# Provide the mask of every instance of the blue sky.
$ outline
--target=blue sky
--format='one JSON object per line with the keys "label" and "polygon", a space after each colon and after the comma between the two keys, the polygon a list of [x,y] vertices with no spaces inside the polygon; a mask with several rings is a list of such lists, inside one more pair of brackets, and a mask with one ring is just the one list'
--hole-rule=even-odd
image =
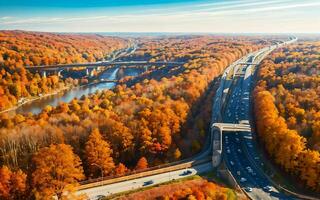
{"label": "blue sky", "polygon": [[32,0],[0,0],[0,29],[16,29],[40,31],[67,32],[191,32],[234,33],[320,33],[320,0],[224,0],[135,0],[116,0],[112,1],[108,0]]}

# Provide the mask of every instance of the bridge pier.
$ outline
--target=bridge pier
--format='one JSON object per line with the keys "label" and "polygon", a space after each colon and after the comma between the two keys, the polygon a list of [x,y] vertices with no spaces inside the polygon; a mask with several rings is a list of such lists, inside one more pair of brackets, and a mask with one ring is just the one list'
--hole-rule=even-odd
{"label": "bridge pier", "polygon": [[146,65],[145,67],[144,65],[144,71],[147,72],[149,68],[150,67]]}
{"label": "bridge pier", "polygon": [[86,76],[90,77],[94,77],[96,71],[97,70],[93,69],[86,68]]}
{"label": "bridge pier", "polygon": [[90,69],[86,68],[86,76],[89,76],[90,74],[89,70]]}
{"label": "bridge pier", "polygon": [[57,74],[59,78],[60,76],[61,78],[61,72],[64,70],[59,70]]}
{"label": "bridge pier", "polygon": [[220,165],[222,158],[222,130],[219,128],[215,127],[211,129],[213,138],[213,145],[212,160],[212,164],[214,168],[218,167]]}
{"label": "bridge pier", "polygon": [[43,71],[42,73],[42,77],[45,78],[47,77],[46,71]]}

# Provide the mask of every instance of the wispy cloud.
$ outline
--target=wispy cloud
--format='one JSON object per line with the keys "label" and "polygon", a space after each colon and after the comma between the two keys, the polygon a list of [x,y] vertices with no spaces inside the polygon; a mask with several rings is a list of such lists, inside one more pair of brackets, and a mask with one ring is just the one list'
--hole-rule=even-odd
{"label": "wispy cloud", "polygon": [[[123,10],[119,9],[118,13],[109,10],[89,11],[76,11],[70,10],[74,17],[66,15],[47,16],[44,14],[39,17],[18,17],[0,16],[0,26],[8,28],[27,28],[47,30],[68,31],[162,31],[190,31],[195,30],[208,31],[215,31],[217,26],[221,30],[232,31],[234,27],[234,32],[245,32],[246,23],[252,25],[257,24],[256,30],[259,32],[264,32],[269,30],[277,32],[284,32],[286,27],[287,30],[293,30],[297,29],[301,26],[301,21],[305,20],[307,24],[303,24],[303,28],[306,29],[311,14],[320,20],[320,12],[309,12],[309,10],[320,9],[320,1],[316,0],[268,0],[264,1],[252,0],[236,0],[230,1],[208,3],[208,2],[167,7],[162,6],[135,9],[134,7]],[[320,23],[319,21],[316,27],[310,25],[310,30],[320,32]],[[299,24],[294,22],[297,18],[293,11],[305,13],[299,17]],[[264,27],[260,26],[258,20],[263,20]],[[283,20],[286,20],[286,26],[283,26]]]}

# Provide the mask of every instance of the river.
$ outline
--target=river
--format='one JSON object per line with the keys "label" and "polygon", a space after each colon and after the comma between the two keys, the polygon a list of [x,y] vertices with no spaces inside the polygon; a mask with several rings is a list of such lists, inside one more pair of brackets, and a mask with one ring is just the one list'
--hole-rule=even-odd
{"label": "river", "polygon": [[[61,102],[69,102],[75,98],[80,98],[84,95],[92,94],[99,90],[111,89],[117,84],[110,82],[108,83],[104,82],[102,83],[98,83],[80,87],[76,87],[72,89],[63,91],[56,94],[44,97],[24,104],[19,107],[15,110],[9,111],[10,114],[18,114],[16,113],[24,114],[30,112],[34,114],[39,114],[42,110],[44,108],[48,105],[55,107]],[[116,80],[116,76],[119,68],[112,68],[107,70],[101,74],[100,78],[112,80]],[[130,69],[124,70],[125,76],[136,76],[140,74],[142,70],[137,70],[128,68]]]}

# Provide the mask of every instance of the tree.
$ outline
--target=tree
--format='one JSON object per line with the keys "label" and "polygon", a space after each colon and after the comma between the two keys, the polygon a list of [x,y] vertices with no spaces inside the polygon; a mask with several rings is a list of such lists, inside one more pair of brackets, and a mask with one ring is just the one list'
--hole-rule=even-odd
{"label": "tree", "polygon": [[110,149],[110,146],[108,142],[104,141],[99,131],[99,129],[95,128],[91,133],[86,144],[85,148],[86,156],[88,163],[88,167],[90,172],[90,176],[100,176],[101,174],[105,175],[110,174],[110,173],[115,167],[112,156],[112,149]]}
{"label": "tree", "polygon": [[26,189],[26,179],[27,175],[23,172],[20,170],[13,172],[6,166],[2,166],[0,169],[0,199],[22,199],[25,193]]}
{"label": "tree", "polygon": [[19,171],[14,172],[11,177],[11,186],[12,184],[11,191],[11,195],[13,198],[14,199],[23,199],[26,191],[27,189],[27,184],[26,186],[27,179],[27,175],[21,170],[17,170]]}
{"label": "tree", "polygon": [[119,163],[117,167],[115,169],[115,174],[118,175],[123,175],[129,171],[127,167],[122,163]]}
{"label": "tree", "polygon": [[141,157],[138,161],[136,166],[135,169],[138,170],[143,170],[148,168],[148,162],[146,158],[145,157]]}
{"label": "tree", "polygon": [[174,151],[174,159],[176,160],[180,159],[181,155],[181,150],[180,152],[179,148],[175,148],[177,149]]}
{"label": "tree", "polygon": [[52,145],[41,149],[33,156],[33,160],[35,167],[35,169],[32,174],[32,186],[33,186],[36,199],[47,199],[51,198],[55,195],[58,199],[62,199],[66,195],[65,191],[66,189],[71,190],[71,188],[77,185],[77,182],[84,179],[83,171],[80,158],[74,154],[70,145],[62,144]]}
{"label": "tree", "polygon": [[0,169],[0,197],[4,199],[6,199],[10,197],[10,193],[11,185],[10,181],[12,173],[10,169],[8,167],[4,166]]}

